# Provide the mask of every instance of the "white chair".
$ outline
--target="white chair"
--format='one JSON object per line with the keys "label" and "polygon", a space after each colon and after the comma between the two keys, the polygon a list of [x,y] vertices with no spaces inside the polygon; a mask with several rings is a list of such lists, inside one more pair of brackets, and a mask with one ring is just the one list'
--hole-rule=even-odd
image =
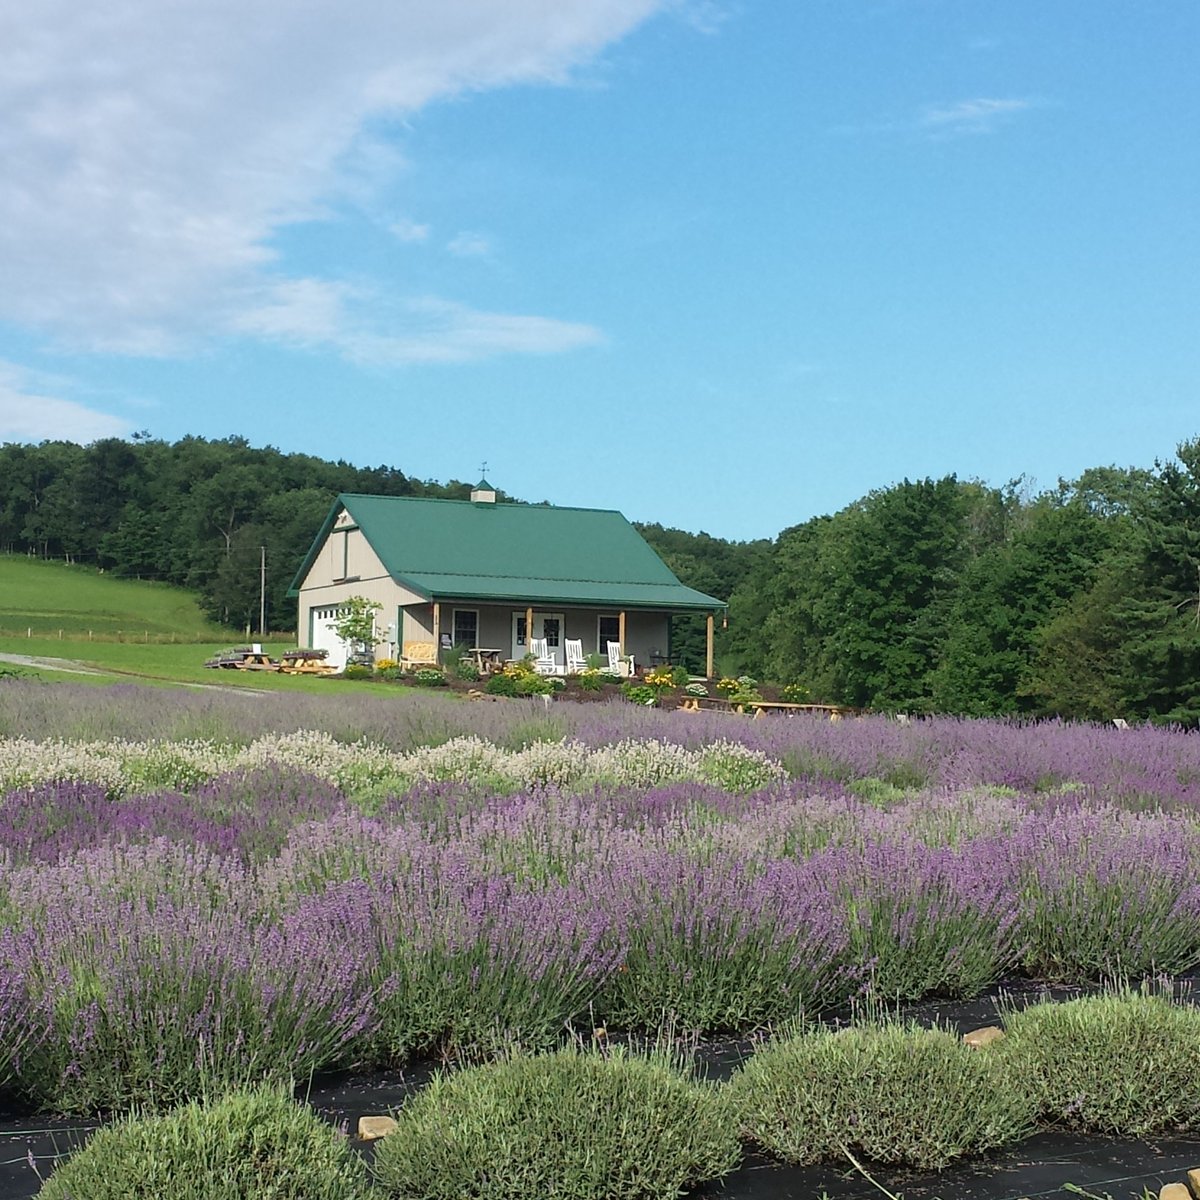
{"label": "white chair", "polygon": [[607,641],[608,665],[606,669],[608,674],[623,676],[632,676],[634,672],[634,662],[632,656],[622,656],[620,643],[615,641]]}
{"label": "white chair", "polygon": [[582,673],[586,666],[586,659],[583,652],[582,639],[566,639],[564,643],[566,660],[566,674],[571,675]]}
{"label": "white chair", "polygon": [[558,673],[558,665],[553,653],[549,648],[547,639],[532,638],[530,642],[530,651],[535,659],[534,668],[537,673],[543,675],[553,675]]}

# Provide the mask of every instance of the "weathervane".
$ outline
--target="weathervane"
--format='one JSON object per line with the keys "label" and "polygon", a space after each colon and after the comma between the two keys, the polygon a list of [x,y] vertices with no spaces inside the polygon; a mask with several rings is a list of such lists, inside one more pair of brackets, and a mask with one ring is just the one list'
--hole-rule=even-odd
{"label": "weathervane", "polygon": [[481,477],[487,478],[486,477],[488,466],[486,459],[481,465]]}

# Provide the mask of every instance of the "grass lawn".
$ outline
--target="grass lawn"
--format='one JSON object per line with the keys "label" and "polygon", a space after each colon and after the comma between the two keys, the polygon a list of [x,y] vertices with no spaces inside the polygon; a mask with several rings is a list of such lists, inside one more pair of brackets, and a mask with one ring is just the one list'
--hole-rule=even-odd
{"label": "grass lawn", "polygon": [[[363,681],[206,669],[202,664],[219,651],[247,642],[236,633],[208,621],[192,593],[165,584],[116,578],[88,567],[0,554],[0,653],[67,660],[104,672],[98,676],[0,662],[0,675],[34,676],[48,681],[109,684],[121,681],[155,685],[202,684],[267,691],[329,694],[365,691],[381,695],[407,689]],[[274,657],[297,644],[290,638],[265,644]]]}
{"label": "grass lawn", "polygon": [[[107,684],[122,682],[168,685],[193,683],[267,691],[313,693],[328,695],[362,691],[382,696],[408,690],[401,686],[360,681],[204,668],[206,659],[238,642],[235,637],[209,643],[180,643],[78,642],[52,638],[0,637],[0,653],[67,660],[105,672],[101,675],[81,675],[23,665],[10,668],[21,675],[32,675],[48,681]],[[275,657],[296,645],[293,640],[264,644],[264,648]],[[0,671],[9,665],[0,661]]]}
{"label": "grass lawn", "polygon": [[226,639],[231,636],[206,618],[192,593],[165,584],[116,578],[89,567],[32,559],[22,556],[0,555],[0,635],[23,635],[31,629],[34,636],[75,638],[131,638]]}

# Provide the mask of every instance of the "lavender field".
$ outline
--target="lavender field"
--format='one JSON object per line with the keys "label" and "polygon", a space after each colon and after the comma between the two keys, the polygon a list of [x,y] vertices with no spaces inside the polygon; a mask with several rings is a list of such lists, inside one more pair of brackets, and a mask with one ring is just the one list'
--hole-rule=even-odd
{"label": "lavender field", "polygon": [[742,1031],[844,1004],[869,992],[886,999],[969,994],[1016,973],[1070,981],[1184,972],[1200,962],[1200,736],[1173,730],[962,721],[771,719],[661,712],[624,705],[468,704],[430,695],[395,699],[197,695],[8,682],[0,690],[0,1081],[24,1102],[52,1111],[90,1112],[172,1102],[211,1087],[270,1078],[290,1080],[342,1065],[394,1065],[421,1055],[486,1056],[506,1046],[554,1046],[572,1029]]}

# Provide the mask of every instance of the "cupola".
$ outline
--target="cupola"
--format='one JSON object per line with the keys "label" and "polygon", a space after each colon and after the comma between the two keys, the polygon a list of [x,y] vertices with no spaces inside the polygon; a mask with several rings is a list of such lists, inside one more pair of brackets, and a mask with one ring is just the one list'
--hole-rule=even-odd
{"label": "cupola", "polygon": [[497,498],[495,490],[485,477],[481,479],[470,492],[470,501],[475,504],[495,504]]}

